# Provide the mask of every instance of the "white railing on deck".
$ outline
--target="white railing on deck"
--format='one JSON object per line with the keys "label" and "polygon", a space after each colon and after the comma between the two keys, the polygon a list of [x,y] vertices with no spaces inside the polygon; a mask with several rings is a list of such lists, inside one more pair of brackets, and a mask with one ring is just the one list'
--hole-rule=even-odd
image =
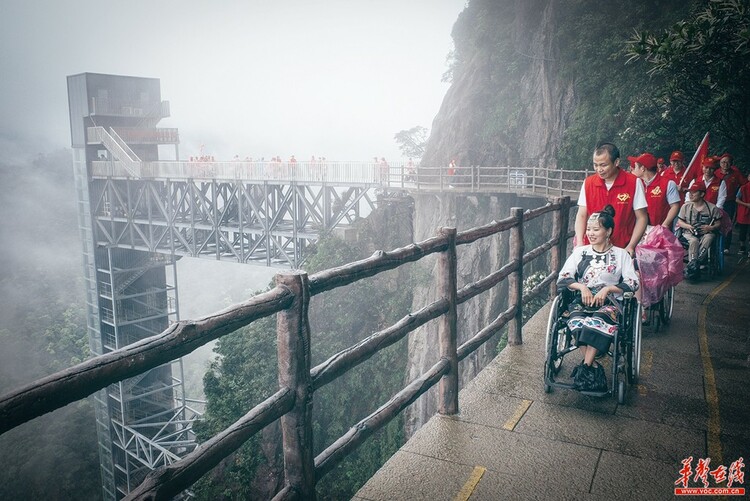
{"label": "white railing on deck", "polygon": [[126,143],[147,144],[175,144],[179,143],[179,133],[177,128],[147,128],[125,127],[116,127],[114,129],[117,133]]}
{"label": "white railing on deck", "polygon": [[[145,179],[212,179],[228,181],[240,180],[250,182],[285,182],[305,184],[323,184],[343,186],[366,185],[388,188],[399,188],[414,191],[442,191],[483,192],[494,191],[576,196],[588,171],[553,169],[542,167],[489,166],[471,167],[460,167],[451,173],[446,167],[409,166],[400,164],[386,166],[365,162],[252,162],[248,161],[188,162],[163,161],[139,163],[138,177]],[[96,177],[134,177],[127,165],[117,161],[94,161],[92,173]]]}

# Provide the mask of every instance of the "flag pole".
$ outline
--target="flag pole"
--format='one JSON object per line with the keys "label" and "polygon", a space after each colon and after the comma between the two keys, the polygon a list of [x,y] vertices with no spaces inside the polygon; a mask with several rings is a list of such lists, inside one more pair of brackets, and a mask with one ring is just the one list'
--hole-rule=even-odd
{"label": "flag pole", "polygon": [[688,166],[683,173],[678,186],[682,186],[682,184],[686,176],[691,169],[698,156],[700,151],[702,151],[704,143],[708,140],[709,133],[707,131],[695,152]]}

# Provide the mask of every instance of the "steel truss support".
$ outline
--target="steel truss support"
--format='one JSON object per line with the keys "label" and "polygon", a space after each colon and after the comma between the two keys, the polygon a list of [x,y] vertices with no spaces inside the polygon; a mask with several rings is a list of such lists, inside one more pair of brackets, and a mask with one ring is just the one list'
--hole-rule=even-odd
{"label": "steel truss support", "polygon": [[[154,469],[177,460],[195,448],[195,437],[191,425],[200,412],[189,405],[184,391],[182,361],[180,359],[110,386],[99,395],[99,402],[107,418],[109,440],[102,445],[109,449],[112,463],[113,498],[120,498],[142,482],[146,475]],[[102,350],[106,353],[161,332],[178,317],[175,261],[173,255],[110,247],[96,248],[97,291],[100,316],[99,328]],[[121,194],[109,186],[104,186],[104,191],[118,201]],[[144,191],[143,200],[149,200],[151,193]],[[148,229],[150,238],[158,238],[155,232]],[[170,283],[168,268],[173,275]]]}
{"label": "steel truss support", "polygon": [[298,268],[304,261],[307,247],[335,228],[352,224],[362,213],[373,209],[372,189],[365,186],[347,188],[310,184],[211,180],[128,179],[96,178],[92,180],[92,214],[95,226],[96,243],[103,246],[135,249],[155,253],[166,253],[181,256],[204,257],[270,266]]}

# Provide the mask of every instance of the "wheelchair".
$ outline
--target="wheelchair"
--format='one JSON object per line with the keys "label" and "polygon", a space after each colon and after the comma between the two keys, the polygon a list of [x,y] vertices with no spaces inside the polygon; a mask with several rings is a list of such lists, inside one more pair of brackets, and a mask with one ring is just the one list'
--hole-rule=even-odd
{"label": "wheelchair", "polygon": [[719,232],[712,245],[709,250],[708,263],[708,275],[713,278],[716,277],[721,276],[724,270],[724,256],[723,252],[724,244],[724,235]]}
{"label": "wheelchair", "polygon": [[[707,278],[714,278],[718,277],[723,273],[724,267],[724,260],[723,247],[724,237],[722,233],[718,232],[711,245],[708,250],[708,253],[705,265],[701,265],[701,271],[706,273]],[[686,251],[684,261],[687,265],[688,261],[688,252],[689,245],[686,239],[680,235],[678,239]]]}
{"label": "wheelchair", "polygon": [[648,325],[653,326],[653,330],[658,332],[661,328],[669,325],[671,321],[674,305],[674,295],[675,289],[673,285],[666,292],[660,301],[649,306],[646,310],[646,315],[647,321],[644,325]]}
{"label": "wheelchair", "polygon": [[[629,387],[637,384],[640,372],[641,342],[642,327],[641,320],[641,306],[632,293],[625,293],[621,305],[623,309],[618,328],[607,355],[611,360],[609,371],[610,375],[609,379],[610,385],[606,391],[598,392],[578,390],[582,394],[590,396],[603,397],[610,395],[617,397],[618,403],[624,404]],[[544,366],[544,388],[546,393],[550,393],[554,388],[575,389],[573,382],[562,382],[555,380],[563,367],[565,358],[577,349],[576,341],[568,328],[566,319],[562,316],[575,296],[576,292],[565,289],[553,299],[547,327],[546,340],[546,358]]]}

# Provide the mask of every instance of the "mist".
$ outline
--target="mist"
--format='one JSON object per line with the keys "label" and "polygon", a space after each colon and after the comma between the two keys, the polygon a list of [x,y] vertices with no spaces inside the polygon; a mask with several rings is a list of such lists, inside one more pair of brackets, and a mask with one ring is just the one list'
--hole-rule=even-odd
{"label": "mist", "polygon": [[[191,0],[102,4],[93,0],[70,2],[9,0],[2,3],[0,106],[0,295],[0,394],[79,362],[89,342],[85,330],[85,291],[72,166],[66,76],[86,72],[160,78],[162,99],[170,102],[171,116],[159,122],[160,127],[177,127],[180,132],[179,159],[202,153],[223,161],[238,157],[325,157],[329,160],[368,160],[375,156],[397,161],[401,155],[393,135],[417,125],[429,128],[449,84],[442,81],[452,47],[451,29],[466,0],[433,0],[362,2],[289,0],[275,3],[230,1],[213,4]],[[32,421],[0,437],[0,456],[13,459],[0,476],[0,498],[69,498],[72,491],[80,498],[97,499],[101,494],[95,424],[90,401],[84,400]],[[278,269],[182,257],[176,264],[180,319],[198,318],[244,300],[266,287]],[[189,397],[202,398],[202,376],[214,354],[210,344],[184,359]]]}
{"label": "mist", "polygon": [[[33,143],[20,141],[16,138],[0,137],[0,144],[6,145],[8,155],[0,161],[0,242],[0,251],[0,395],[80,361],[73,357],[89,344],[85,326],[85,287],[82,276],[82,247],[78,231],[76,200],[73,179],[71,150],[63,148],[48,154],[33,153]],[[0,456],[14,459],[12,468],[0,472],[0,499],[34,498],[63,499],[74,489],[88,499],[97,499],[101,492],[94,416],[89,401],[84,400],[29,422],[0,437]],[[249,298],[256,292],[265,289],[278,269],[196,258],[180,258],[177,263],[178,302],[181,319],[192,319],[207,315]],[[203,398],[202,380],[208,364],[215,356],[211,342],[183,359],[188,397]]]}
{"label": "mist", "polygon": [[56,147],[70,147],[65,76],[89,72],[161,78],[162,99],[170,101],[172,118],[161,121],[160,126],[180,128],[182,159],[199,153],[202,144],[206,154],[227,160],[236,155],[256,158],[325,156],[329,160],[367,160],[375,156],[396,160],[401,156],[393,137],[396,132],[419,125],[429,128],[449,85],[441,81],[452,46],[451,29],[466,0],[431,0],[362,2],[324,1],[247,2],[236,0],[214,3],[186,0],[142,1],[102,4],[93,0],[75,2],[4,0],[1,14],[5,22],[0,37],[3,77],[0,81],[0,133],[45,138]]}

